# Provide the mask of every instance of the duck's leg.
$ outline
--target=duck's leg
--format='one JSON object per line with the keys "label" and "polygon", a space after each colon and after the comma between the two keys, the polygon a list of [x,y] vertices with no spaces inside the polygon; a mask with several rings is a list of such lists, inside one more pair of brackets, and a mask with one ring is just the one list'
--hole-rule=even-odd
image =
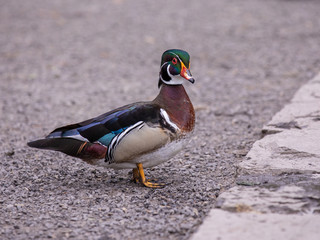
{"label": "duck's leg", "polygon": [[[136,176],[139,174],[139,179],[142,184],[147,187],[154,188],[161,188],[165,186],[166,185],[161,183],[157,183],[151,182],[152,181],[146,179],[145,176],[142,163],[137,163],[137,169],[134,169],[133,174],[134,174],[134,179],[136,179],[135,177]],[[134,181],[138,182],[136,180]]]}
{"label": "duck's leg", "polygon": [[133,180],[135,183],[139,183],[140,181],[140,177],[139,170],[136,168],[134,168],[133,171]]}

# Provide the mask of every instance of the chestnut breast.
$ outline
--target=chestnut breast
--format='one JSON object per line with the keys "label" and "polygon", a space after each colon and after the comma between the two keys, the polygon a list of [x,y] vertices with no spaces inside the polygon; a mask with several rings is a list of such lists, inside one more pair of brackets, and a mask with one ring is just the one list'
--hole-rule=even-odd
{"label": "chestnut breast", "polygon": [[159,94],[153,102],[159,104],[161,108],[165,109],[169,116],[172,121],[180,128],[182,132],[189,132],[193,130],[195,123],[195,115],[193,106],[183,86],[181,85],[169,85],[163,84]]}

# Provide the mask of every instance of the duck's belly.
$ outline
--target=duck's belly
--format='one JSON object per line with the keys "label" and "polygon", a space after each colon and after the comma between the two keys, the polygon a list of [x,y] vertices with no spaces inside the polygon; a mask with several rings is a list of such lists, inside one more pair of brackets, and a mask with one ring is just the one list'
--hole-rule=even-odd
{"label": "duck's belly", "polygon": [[130,161],[125,161],[118,163],[115,162],[110,164],[106,162],[102,159],[97,162],[97,165],[109,168],[120,169],[125,169],[136,168],[136,163],[142,163],[144,168],[148,168],[156,166],[171,159],[173,157],[178,153],[180,152],[183,146],[183,141],[179,140],[181,141],[173,141],[158,149],[129,160]]}

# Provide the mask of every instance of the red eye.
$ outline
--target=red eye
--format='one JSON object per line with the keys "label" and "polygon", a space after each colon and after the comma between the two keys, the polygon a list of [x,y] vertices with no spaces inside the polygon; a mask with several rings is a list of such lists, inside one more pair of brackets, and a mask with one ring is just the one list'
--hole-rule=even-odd
{"label": "red eye", "polygon": [[172,61],[173,64],[177,64],[177,59],[175,58],[173,58]]}

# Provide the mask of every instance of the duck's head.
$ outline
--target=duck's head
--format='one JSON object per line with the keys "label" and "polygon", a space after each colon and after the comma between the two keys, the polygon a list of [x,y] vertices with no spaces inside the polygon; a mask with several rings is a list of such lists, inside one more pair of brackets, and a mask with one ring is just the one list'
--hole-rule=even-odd
{"label": "duck's head", "polygon": [[179,85],[183,83],[186,79],[192,83],[196,82],[195,81],[190,72],[190,58],[189,54],[185,51],[177,49],[171,49],[166,51],[165,51],[162,56],[159,77],[159,81],[158,85],[159,87],[164,83],[168,85]]}

